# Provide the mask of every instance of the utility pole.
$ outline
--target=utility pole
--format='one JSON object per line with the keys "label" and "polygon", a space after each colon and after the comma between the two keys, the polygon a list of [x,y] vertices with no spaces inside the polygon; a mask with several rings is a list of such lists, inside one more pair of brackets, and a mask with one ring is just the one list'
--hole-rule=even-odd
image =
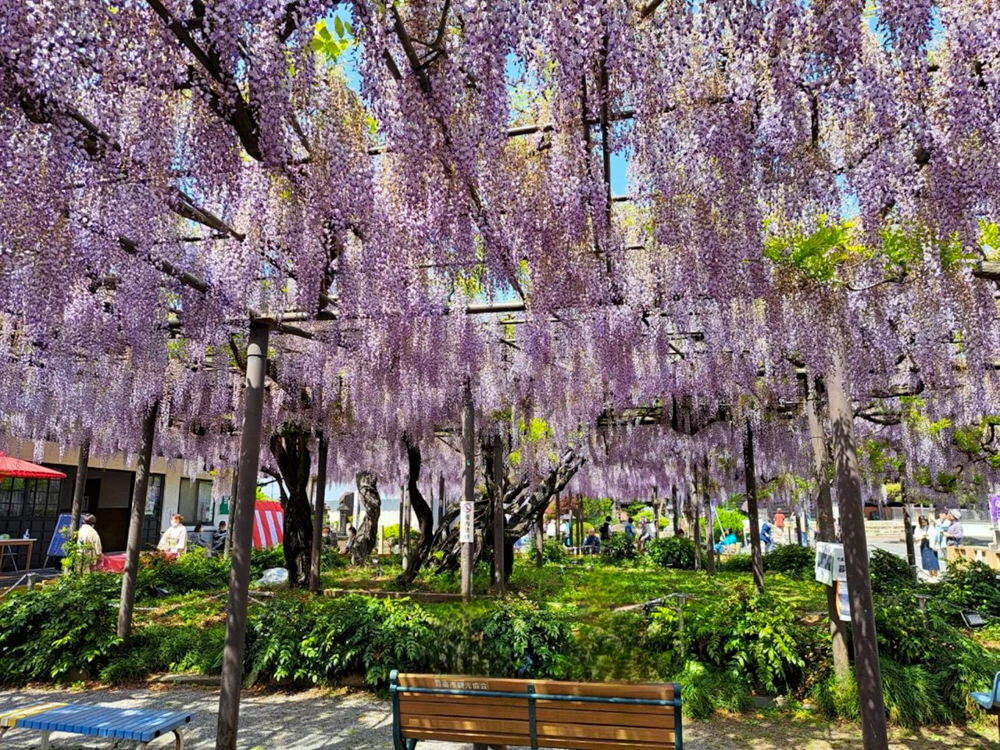
{"label": "utility pole", "polygon": [[850,397],[850,381],[840,352],[834,352],[832,371],[826,382],[832,427],[834,468],[837,486],[851,613],[852,635],[860,706],[864,750],[888,750],[886,719],[871,587],[868,548],[864,523],[860,468],[857,456],[853,421],[854,413]]}

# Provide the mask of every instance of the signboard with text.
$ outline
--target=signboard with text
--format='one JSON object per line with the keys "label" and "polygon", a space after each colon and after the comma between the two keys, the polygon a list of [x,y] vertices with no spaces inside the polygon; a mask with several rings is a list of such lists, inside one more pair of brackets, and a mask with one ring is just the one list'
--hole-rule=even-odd
{"label": "signboard with text", "polygon": [[847,575],[845,558],[842,544],[823,542],[817,542],[816,547],[815,578],[816,580],[829,586],[839,581],[847,581]]}
{"label": "signboard with text", "polygon": [[460,543],[474,543],[474,502],[462,501],[460,511]]}

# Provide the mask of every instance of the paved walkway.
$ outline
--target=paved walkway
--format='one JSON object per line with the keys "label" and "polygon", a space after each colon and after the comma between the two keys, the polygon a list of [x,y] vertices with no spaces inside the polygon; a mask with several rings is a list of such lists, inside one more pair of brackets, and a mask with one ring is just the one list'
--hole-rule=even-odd
{"label": "paved walkway", "polygon": [[[249,692],[242,701],[239,745],[242,750],[385,750],[392,748],[390,704],[367,693],[340,693],[314,690],[293,693]],[[706,722],[685,722],[685,748],[692,750],[854,750],[862,745],[857,728],[820,722],[762,719],[753,715],[719,718]],[[218,692],[212,689],[159,686],[132,690],[57,691],[49,690],[0,691],[0,711],[43,700],[59,700],[115,707],[136,707],[191,711],[197,716],[185,734],[185,747],[194,750],[213,750]],[[891,750],[983,750],[994,746],[970,730],[946,728],[915,733],[894,733]],[[115,746],[109,741],[54,734],[52,750],[109,749]],[[2,741],[3,750],[38,748],[39,733],[12,730]],[[427,750],[455,750],[469,747],[451,743],[428,743],[418,746]],[[172,747],[171,743],[163,740],[162,747]]]}

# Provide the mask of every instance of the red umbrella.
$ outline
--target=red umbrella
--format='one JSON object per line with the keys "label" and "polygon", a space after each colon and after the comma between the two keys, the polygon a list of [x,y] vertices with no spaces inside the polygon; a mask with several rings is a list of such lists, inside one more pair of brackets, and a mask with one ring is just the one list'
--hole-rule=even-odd
{"label": "red umbrella", "polygon": [[7,456],[4,452],[0,451],[0,478],[10,477],[19,478],[48,479],[65,479],[67,474],[22,460]]}

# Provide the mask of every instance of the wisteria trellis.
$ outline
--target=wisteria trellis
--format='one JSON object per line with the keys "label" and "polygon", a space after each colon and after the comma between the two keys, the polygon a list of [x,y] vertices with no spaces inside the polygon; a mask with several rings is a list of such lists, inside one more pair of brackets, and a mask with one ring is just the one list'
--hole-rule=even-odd
{"label": "wisteria trellis", "polygon": [[[891,388],[923,392],[931,410],[971,424],[992,409],[998,329],[991,287],[972,277],[972,260],[990,252],[998,205],[998,9],[986,2],[882,2],[869,12],[854,2],[629,2],[621,0],[357,2],[0,1],[0,305],[0,410],[8,433],[74,442],[86,431],[104,451],[135,449],[143,402],[170,393],[161,415],[160,451],[213,465],[232,464],[240,391],[229,352],[251,316],[295,314],[311,339],[280,337],[266,421],[272,430],[289,419],[328,428],[333,476],[351,474],[360,466],[398,475],[402,430],[430,445],[434,428],[455,422],[462,381],[472,377],[478,411],[490,416],[528,402],[559,442],[600,443],[580,437],[607,410],[682,396],[756,415],[798,395],[797,366],[822,374],[836,348],[847,352],[856,398],[863,404]],[[591,490],[649,486],[648,456],[684,452],[682,437],[658,433],[613,463],[601,449],[582,477]],[[313,42],[316,22],[334,12],[352,23],[360,96]],[[628,154],[631,196],[610,203],[606,157],[612,150]],[[484,300],[523,301],[525,313],[479,316],[461,313]],[[302,411],[302,388],[327,394]],[[698,451],[728,440],[707,432]],[[447,450],[429,460],[446,466]]]}

